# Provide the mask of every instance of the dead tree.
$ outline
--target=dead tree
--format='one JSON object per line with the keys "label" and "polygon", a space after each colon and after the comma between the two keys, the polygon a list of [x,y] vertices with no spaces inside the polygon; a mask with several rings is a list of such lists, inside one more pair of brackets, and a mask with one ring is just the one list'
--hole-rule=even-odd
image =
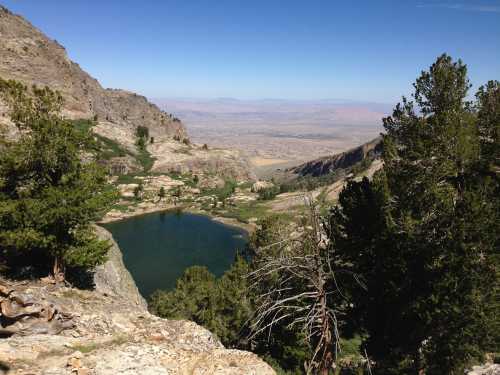
{"label": "dead tree", "polygon": [[66,329],[74,328],[74,323],[72,315],[64,311],[57,305],[41,298],[37,299],[28,291],[18,288],[0,279],[0,338],[15,335],[44,334],[57,334]]}
{"label": "dead tree", "polygon": [[266,333],[271,336],[272,328],[277,324],[286,324],[288,328],[303,330],[307,342],[311,347],[313,355],[309,362],[305,365],[307,374],[327,374],[333,368],[337,355],[341,351],[340,344],[338,314],[346,304],[337,280],[337,275],[345,271],[336,268],[332,259],[333,248],[327,239],[325,229],[314,203],[309,199],[306,203],[308,211],[306,218],[299,229],[295,233],[279,234],[285,238],[259,249],[255,258],[255,270],[249,275],[257,294],[255,318],[251,324],[252,337]]}

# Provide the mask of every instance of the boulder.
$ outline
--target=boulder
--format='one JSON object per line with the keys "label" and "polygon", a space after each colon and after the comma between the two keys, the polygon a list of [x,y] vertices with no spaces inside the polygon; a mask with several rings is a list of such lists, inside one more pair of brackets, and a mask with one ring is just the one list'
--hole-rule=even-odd
{"label": "boulder", "polygon": [[256,181],[252,186],[251,191],[255,193],[258,193],[259,191],[274,187],[274,184],[268,181],[264,181],[260,180],[258,181]]}

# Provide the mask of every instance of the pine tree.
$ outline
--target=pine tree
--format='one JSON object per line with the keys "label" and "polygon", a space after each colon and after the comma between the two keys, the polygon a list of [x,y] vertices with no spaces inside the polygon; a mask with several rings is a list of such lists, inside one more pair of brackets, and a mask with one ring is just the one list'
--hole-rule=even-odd
{"label": "pine tree", "polygon": [[249,267],[246,261],[238,255],[236,260],[220,279],[216,279],[212,273],[205,267],[195,266],[188,268],[177,282],[174,291],[156,291],[151,297],[150,305],[153,312],[161,317],[179,319],[187,319],[192,320],[202,325],[218,336],[224,345],[231,347],[244,347],[248,332],[247,323],[253,312],[252,303],[246,277]]}
{"label": "pine tree", "polygon": [[133,192],[135,199],[139,199],[138,200],[142,199],[142,198],[144,191],[144,186],[142,182],[142,180],[136,187],[135,185]]}
{"label": "pine tree", "polygon": [[476,95],[478,115],[478,128],[481,145],[481,158],[484,163],[487,170],[496,169],[497,173],[500,162],[500,147],[497,146],[500,144],[500,82],[496,81],[490,81],[485,85],[480,87]]}
{"label": "pine tree", "polygon": [[217,282],[217,290],[216,315],[219,327],[216,331],[218,336],[226,346],[241,348],[248,347],[247,338],[249,333],[248,326],[248,322],[253,314],[253,299],[249,289],[249,284],[247,276],[249,272],[249,265],[239,254],[232,265]]}
{"label": "pine tree", "polygon": [[176,319],[187,319],[203,325],[208,328],[213,322],[215,313],[214,309],[216,288],[216,280],[206,267],[198,266],[193,266],[185,270],[184,274],[176,281],[176,288],[172,291],[158,291],[152,294],[150,304],[152,312],[162,317]]}
{"label": "pine tree", "polygon": [[160,189],[158,193],[158,195],[160,202],[164,197],[165,199],[166,193],[165,188],[163,187],[164,186],[160,187]]}
{"label": "pine tree", "polygon": [[35,87],[30,91],[22,85],[13,81],[0,81],[0,93],[10,105],[12,120],[20,131],[20,140],[6,143],[0,155],[0,254],[11,267],[21,264],[42,265],[49,261],[53,263],[53,274],[58,281],[64,279],[66,265],[90,268],[104,261],[109,244],[96,238],[90,224],[101,216],[114,200],[115,194],[107,183],[104,171],[94,162],[84,159],[84,153],[93,142],[90,134],[78,130],[58,115],[62,101],[61,95],[46,88],[40,89]]}
{"label": "pine tree", "polygon": [[497,259],[499,236],[498,176],[493,171],[499,164],[494,154],[498,148],[498,126],[497,83],[490,83],[478,93],[478,111],[466,98],[470,87],[466,67],[460,60],[454,63],[448,55],[442,55],[415,83],[414,102],[403,99],[390,117],[384,119],[384,170],[372,181],[350,182],[339,198],[339,208],[333,211],[332,220],[337,227],[331,238],[343,253],[345,261],[364,283],[365,289],[353,286],[351,293],[354,303],[353,313],[369,335],[365,343],[370,355],[376,360],[380,373],[394,373],[459,374],[472,359],[492,346],[492,334],[494,289],[498,290]]}

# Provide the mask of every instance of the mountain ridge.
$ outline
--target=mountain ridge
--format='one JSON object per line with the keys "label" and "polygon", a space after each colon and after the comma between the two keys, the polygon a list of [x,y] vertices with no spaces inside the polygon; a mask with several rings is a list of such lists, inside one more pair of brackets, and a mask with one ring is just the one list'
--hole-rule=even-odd
{"label": "mountain ridge", "polygon": [[149,127],[152,136],[160,136],[165,135],[186,138],[187,133],[183,124],[151,103],[143,96],[121,89],[104,89],[97,80],[81,69],[78,64],[69,59],[65,48],[56,41],[48,37],[21,16],[16,15],[6,8],[0,5],[0,53],[2,57],[0,64],[0,77],[7,79],[13,79],[29,85],[47,86],[60,92],[64,96],[63,115],[70,119],[91,119],[96,118],[99,123],[104,123],[117,128],[124,132],[133,133],[136,127],[140,125]]}
{"label": "mountain ridge", "polygon": [[334,172],[339,169],[345,169],[350,168],[359,163],[368,160],[370,163],[374,160],[380,158],[382,151],[382,137],[380,136],[372,140],[361,145],[341,153],[335,154],[330,156],[326,156],[312,160],[288,169],[287,171],[302,177],[306,176],[319,177]]}
{"label": "mountain ridge", "polygon": [[[0,78],[16,80],[26,85],[48,86],[52,90],[59,91],[64,99],[62,114],[67,119],[89,119],[97,121],[92,131],[123,146],[132,154],[138,155],[136,129],[140,126],[147,127],[152,142],[148,142],[145,147],[153,162],[151,170],[157,173],[177,172],[198,174],[205,173],[217,173],[219,168],[225,177],[240,180],[254,179],[248,164],[237,150],[207,148],[191,143],[184,124],[171,114],[161,110],[144,96],[121,89],[104,89],[97,80],[81,69],[79,65],[70,59],[64,47],[44,34],[21,16],[0,5]],[[7,104],[0,99],[0,124],[6,126],[8,136],[15,137],[17,130],[9,119]],[[115,170],[126,169],[133,161],[124,162],[115,158],[109,164],[128,164],[126,168],[116,167]]]}

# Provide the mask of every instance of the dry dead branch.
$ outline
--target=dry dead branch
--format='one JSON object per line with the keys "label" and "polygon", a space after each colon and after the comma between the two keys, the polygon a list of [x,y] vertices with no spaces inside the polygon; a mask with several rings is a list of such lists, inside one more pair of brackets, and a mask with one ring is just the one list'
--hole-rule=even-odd
{"label": "dry dead branch", "polygon": [[16,334],[20,335],[33,334],[57,334],[66,329],[73,327],[73,321],[71,315],[61,310],[59,307],[48,301],[36,301],[30,294],[19,291],[12,287],[0,281],[0,336],[10,336]]}
{"label": "dry dead branch", "polygon": [[344,271],[337,268],[331,258],[333,250],[327,239],[325,229],[313,200],[309,198],[306,202],[308,213],[299,233],[288,233],[279,228],[276,242],[259,248],[255,261],[256,269],[248,275],[252,281],[252,286],[256,291],[256,315],[251,325],[253,337],[266,333],[270,336],[275,325],[284,323],[289,328],[299,329],[303,331],[307,341],[311,347],[313,355],[306,367],[307,373],[327,374],[332,367],[340,350],[340,343],[338,315],[345,302],[336,275]]}

